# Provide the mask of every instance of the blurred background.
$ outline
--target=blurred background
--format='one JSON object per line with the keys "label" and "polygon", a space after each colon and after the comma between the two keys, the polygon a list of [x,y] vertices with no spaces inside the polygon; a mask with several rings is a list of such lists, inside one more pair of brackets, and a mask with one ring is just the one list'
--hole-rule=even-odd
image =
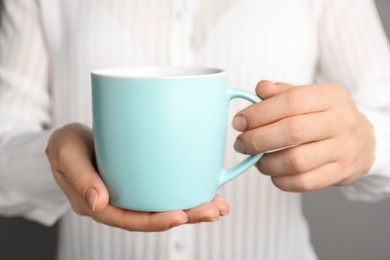
{"label": "blurred background", "polygon": [[[313,243],[320,260],[390,260],[390,199],[375,203],[353,202],[347,200],[336,187],[304,194],[303,199],[304,212],[310,225]],[[23,260],[28,259],[51,260],[55,259],[57,231],[57,224],[50,228],[19,218],[0,218],[0,260]],[[376,0],[379,13],[388,36],[390,36],[390,0]]]}

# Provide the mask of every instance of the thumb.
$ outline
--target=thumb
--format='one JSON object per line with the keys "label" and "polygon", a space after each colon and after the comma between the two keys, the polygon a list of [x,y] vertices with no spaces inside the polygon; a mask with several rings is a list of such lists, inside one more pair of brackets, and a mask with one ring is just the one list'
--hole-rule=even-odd
{"label": "thumb", "polygon": [[107,189],[100,177],[98,176],[96,172],[93,172],[94,176],[90,176],[92,180],[92,182],[91,183],[86,185],[86,191],[82,194],[85,196],[83,196],[87,203],[90,209],[94,212],[100,212],[104,210],[107,206],[109,201],[109,194]]}
{"label": "thumb", "polygon": [[72,153],[67,156],[68,165],[67,170],[64,174],[68,182],[76,193],[85,200],[89,207],[93,212],[99,212],[105,209],[108,204],[109,200],[109,194],[107,189],[103,181],[95,169],[95,168],[90,157],[90,152],[86,151],[86,146],[80,149],[74,149]]}
{"label": "thumb", "polygon": [[256,93],[260,98],[265,99],[269,98],[278,94],[285,91],[295,87],[296,86],[285,83],[274,83],[270,81],[264,80],[262,80],[257,84],[256,89]]}

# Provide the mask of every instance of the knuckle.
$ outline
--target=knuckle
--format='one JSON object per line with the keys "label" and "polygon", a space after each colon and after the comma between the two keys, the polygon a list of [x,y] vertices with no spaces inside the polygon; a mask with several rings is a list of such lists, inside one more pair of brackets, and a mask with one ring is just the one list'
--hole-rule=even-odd
{"label": "knuckle", "polygon": [[301,110],[302,104],[301,100],[301,96],[295,91],[289,91],[285,92],[285,101],[287,108],[288,111],[293,114],[299,114]]}
{"label": "knuckle", "polygon": [[342,106],[353,105],[353,102],[350,96],[350,94],[346,88],[340,85],[336,84],[332,84],[329,89],[329,91],[332,91],[332,95],[335,97],[335,101],[340,102],[338,103],[344,105]]}
{"label": "knuckle", "polygon": [[356,132],[358,130],[359,126],[359,117],[354,113],[350,113],[350,116],[346,117],[346,122],[348,131],[352,133]]}
{"label": "knuckle", "polygon": [[348,92],[346,88],[338,84],[331,84],[331,88],[333,88],[333,91],[337,93],[339,97],[340,96],[342,97],[346,96],[349,96]]}
{"label": "knuckle", "polygon": [[290,120],[287,124],[287,128],[290,138],[291,142],[294,144],[298,144],[302,142],[303,140],[305,129],[304,125],[300,120],[294,119],[295,120]]}
{"label": "knuckle", "polygon": [[76,192],[81,196],[85,196],[86,191],[89,186],[84,184],[86,184],[86,183],[84,175],[86,175],[80,170],[78,170],[78,171],[68,175],[67,178],[69,182],[69,183]]}
{"label": "knuckle", "polygon": [[288,177],[281,176],[271,177],[271,179],[274,185],[280,189],[284,191],[291,192],[307,192],[315,190],[317,187],[316,183],[314,182],[310,176],[305,174],[301,174],[296,176]]}
{"label": "knuckle", "polygon": [[63,142],[59,148],[58,153],[58,159],[60,164],[62,165],[66,165],[71,155],[72,155],[80,148],[78,144],[74,142],[67,140],[64,142]]}
{"label": "knuckle", "polygon": [[248,149],[247,149],[248,151],[246,152],[260,152],[260,150],[257,136],[256,135],[252,133],[249,133],[245,135],[245,139],[246,145]]}
{"label": "knuckle", "polygon": [[295,180],[293,180],[293,185],[295,189],[294,190],[301,192],[306,192],[315,190],[315,184],[309,175],[299,175],[295,177]]}
{"label": "knuckle", "polygon": [[133,218],[126,218],[124,214],[120,214],[123,215],[118,219],[120,220],[118,224],[117,222],[117,226],[128,231],[141,231],[141,229],[140,228],[136,228],[134,222]]}
{"label": "knuckle", "polygon": [[85,207],[84,207],[78,203],[71,203],[72,210],[77,214],[81,216],[87,216],[88,214],[88,213],[85,209]]}
{"label": "knuckle", "polygon": [[211,204],[210,205],[208,209],[205,213],[203,217],[203,220],[215,220],[219,218],[220,213],[217,207]]}
{"label": "knuckle", "polygon": [[273,176],[272,178],[271,176],[271,180],[274,185],[278,188],[283,191],[290,192],[288,191],[292,191],[289,187],[283,180],[285,179],[284,177],[280,177],[276,176],[278,177]]}
{"label": "knuckle", "polygon": [[306,161],[305,156],[304,156],[302,151],[298,149],[291,149],[288,153],[288,161],[289,165],[287,166],[291,167],[291,169],[292,171],[300,173],[305,171],[306,169]]}

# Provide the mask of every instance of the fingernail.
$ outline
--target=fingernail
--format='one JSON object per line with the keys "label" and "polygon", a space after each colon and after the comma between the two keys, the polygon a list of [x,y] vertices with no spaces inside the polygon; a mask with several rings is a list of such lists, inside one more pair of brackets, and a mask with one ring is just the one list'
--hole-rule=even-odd
{"label": "fingernail", "polygon": [[239,116],[235,116],[232,123],[233,128],[239,131],[243,131],[247,129],[248,127],[248,123],[245,117],[241,115],[237,115]]}
{"label": "fingernail", "polygon": [[190,220],[186,219],[178,223],[180,225],[185,224]]}
{"label": "fingernail", "polygon": [[214,222],[220,219],[218,218],[220,217],[215,217],[217,218],[206,218],[201,220],[201,222]]}
{"label": "fingernail", "polygon": [[185,220],[184,220],[180,222],[170,225],[169,228],[173,228],[187,223],[188,221],[188,219],[187,219]]}
{"label": "fingernail", "polygon": [[220,215],[223,216],[228,216],[229,214],[229,212],[220,212]]}
{"label": "fingernail", "polygon": [[88,189],[86,193],[86,199],[89,206],[92,211],[95,212],[96,204],[97,204],[98,196],[96,189],[95,189],[91,187],[91,188]]}
{"label": "fingernail", "polygon": [[234,145],[234,148],[237,152],[245,154],[246,152],[246,148],[241,138],[239,137],[238,137]]}

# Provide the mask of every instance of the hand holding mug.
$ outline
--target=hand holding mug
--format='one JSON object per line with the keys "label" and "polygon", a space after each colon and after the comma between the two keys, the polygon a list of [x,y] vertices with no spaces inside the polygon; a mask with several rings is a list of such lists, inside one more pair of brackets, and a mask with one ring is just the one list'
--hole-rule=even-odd
{"label": "hand holding mug", "polygon": [[91,129],[79,124],[71,124],[53,132],[48,144],[47,153],[55,179],[66,195],[76,213],[89,216],[99,222],[124,229],[136,231],[162,231],[181,224],[217,220],[219,216],[229,214],[229,204],[222,198],[216,195],[217,191],[222,185],[236,177],[257,162],[262,154],[251,155],[239,164],[229,169],[223,169],[223,158],[226,133],[228,103],[235,98],[243,98],[255,103],[261,101],[257,96],[245,91],[228,87],[227,72],[219,69],[176,67],[138,67],[136,68],[111,68],[95,70],[92,74],[93,120],[93,136]]}
{"label": "hand holding mug", "polygon": [[253,154],[268,151],[257,164],[258,169],[264,174],[270,176],[274,184],[282,190],[299,192],[315,190],[332,185],[340,185],[349,184],[368,172],[374,160],[375,152],[375,137],[373,129],[366,117],[358,111],[346,90],[341,86],[334,84],[319,84],[296,87],[283,83],[275,84],[268,81],[260,81],[255,92],[264,99],[261,103],[255,104],[239,112],[233,120],[234,128],[244,133],[238,136],[235,146],[236,150],[245,154]]}
{"label": "hand holding mug", "polygon": [[89,216],[99,222],[131,231],[163,231],[176,226],[186,223],[193,223],[213,221],[217,220],[220,215],[227,215],[229,212],[229,205],[224,198],[217,196],[210,202],[205,203],[195,208],[185,211],[179,210],[155,213],[149,212],[139,212],[120,208],[109,204],[109,193],[103,181],[97,172],[95,165],[95,157],[93,137],[91,129],[85,126],[78,124],[71,124],[55,131],[50,138],[46,151],[52,170],[55,179],[68,198],[74,211],[79,214],[85,216]]}

